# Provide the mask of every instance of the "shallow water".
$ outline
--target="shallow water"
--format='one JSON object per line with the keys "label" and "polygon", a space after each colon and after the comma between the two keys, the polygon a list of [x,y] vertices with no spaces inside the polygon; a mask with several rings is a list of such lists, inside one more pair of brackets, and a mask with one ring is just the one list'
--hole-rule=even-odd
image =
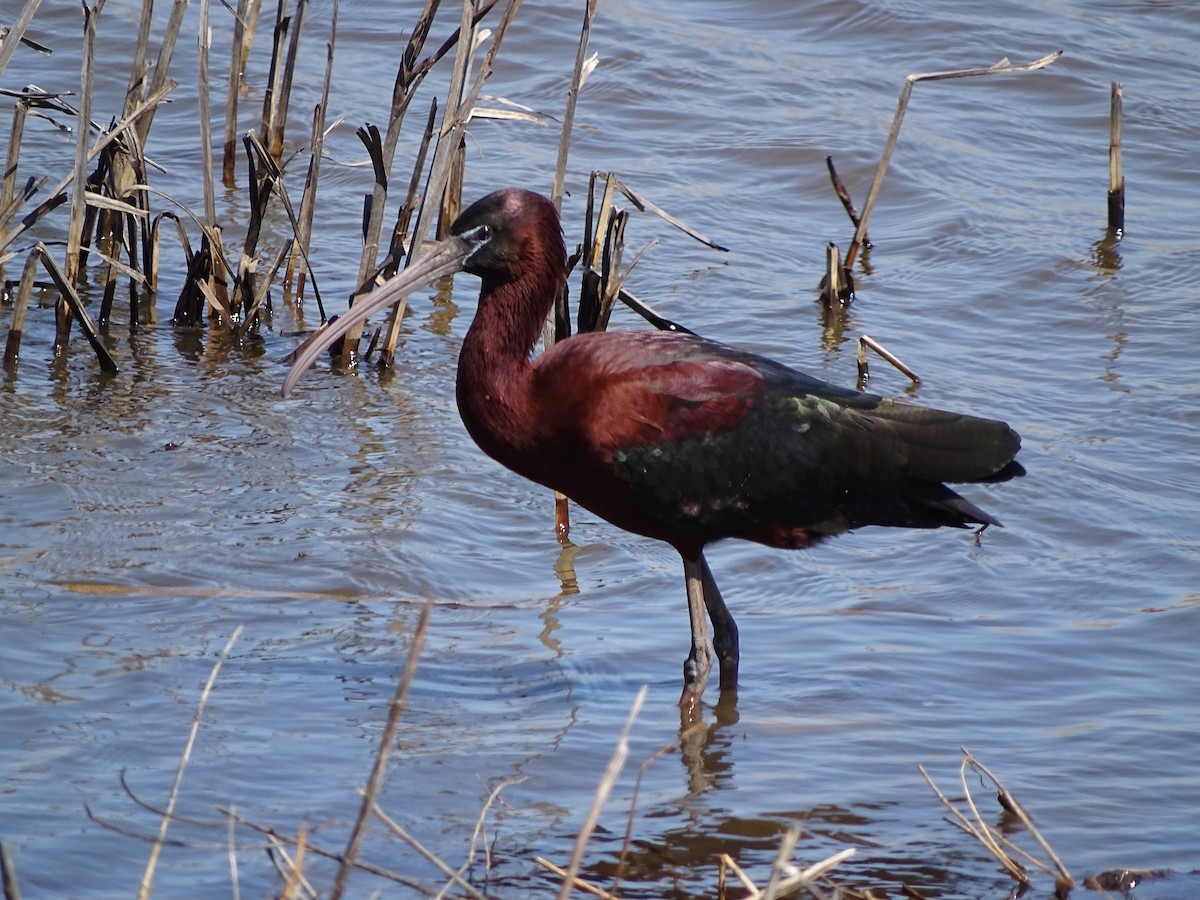
{"label": "shallow water", "polygon": [[[1164,871],[1129,893],[1141,900],[1197,896],[1200,781],[1195,769],[1200,639],[1197,327],[1200,16],[1180,4],[958,4],[940,11],[904,2],[682,4],[605,0],[591,37],[601,62],[581,96],[564,213],[569,243],[581,233],[588,171],[611,168],[642,194],[732,249],[718,255],[645,215],[629,223],[628,246],[661,239],[635,271],[630,289],[691,328],[851,385],[858,333],[883,340],[923,376],[919,389],[876,362],[872,389],[1009,420],[1023,435],[1026,479],[967,492],[1008,525],[985,533],[863,531],[801,554],[721,544],[709,559],[743,632],[742,690],[736,713],[706,709],[707,727],[645,767],[634,809],[622,896],[712,897],[722,851],[764,883],[785,827],[803,828],[796,856],[809,863],[851,846],[836,881],[894,897],[906,883],[929,897],[1006,897],[1012,883],[978,845],[951,825],[915,767],[920,763],[953,798],[963,745],[1006,781],[1076,878],[1121,867]],[[107,378],[77,337],[66,359],[51,360],[52,310],[31,310],[19,367],[0,382],[0,828],[27,896],[127,897],[136,886],[160,817],[134,801],[164,805],[204,681],[233,630],[245,628],[219,676],[201,724],[156,882],[157,896],[232,896],[225,808],[337,851],[343,848],[424,600],[436,603],[381,805],[408,830],[457,867],[492,787],[513,779],[485,819],[492,871],[477,850],[471,875],[493,896],[551,895],[557,884],[532,858],[565,862],[639,685],[650,685],[628,760],[585,856],[585,877],[612,883],[641,765],[678,737],[677,694],[687,635],[680,567],[674,553],[575,511],[570,549],[554,542],[550,498],[483,457],[465,436],[452,401],[455,355],[473,310],[476,284],[461,276],[452,296],[414,296],[395,373],[309,374],[291,400],[278,397],[298,322],[281,304],[261,341],[243,347],[169,326],[179,272],[158,301],[163,326],[130,334],[118,320],[105,339],[122,372]],[[339,308],[356,272],[361,197],[370,181],[353,128],[385,117],[404,29],[418,9],[381,19],[375,4],[341,3],[330,135],[313,259],[329,311]],[[1061,47],[1064,57],[1040,73],[918,85],[870,229],[875,246],[842,330],[824,330],[813,296],[826,240],[848,243],[850,229],[827,181],[827,153],[862,204],[906,73],[1032,60]],[[489,92],[558,115],[575,53],[581,10],[526,3],[501,52]],[[467,197],[507,184],[549,189],[557,128],[481,121],[471,132]],[[198,207],[193,38],[178,46],[175,102],[155,120],[149,154],[170,170],[154,183]],[[56,49],[50,60],[19,49],[1,85],[77,86],[78,8],[45,4],[29,36]],[[1124,83],[1127,234],[1117,246],[1104,244],[1109,83]],[[100,16],[101,120],[116,111],[137,4],[110,0]],[[311,10],[289,141],[298,150],[320,90],[329,11]],[[28,124],[21,176],[67,172],[75,140],[42,121]],[[280,889],[258,832],[236,828],[237,886],[244,897]],[[431,865],[377,826],[362,857],[432,886],[442,881]],[[1033,847],[973,778],[983,816]],[[405,896],[414,891],[359,873],[350,893]],[[228,223],[243,222],[243,189],[217,197]],[[327,891],[332,864],[308,856],[309,879]],[[245,108],[251,115],[266,76],[259,58]],[[1052,896],[1052,880],[1035,873],[1033,896]],[[448,9],[434,29],[436,44],[458,17]],[[304,171],[293,164],[287,187],[298,198]],[[266,244],[288,231],[278,208]],[[213,13],[218,48],[229,23]],[[621,311],[613,327],[641,327]]]}

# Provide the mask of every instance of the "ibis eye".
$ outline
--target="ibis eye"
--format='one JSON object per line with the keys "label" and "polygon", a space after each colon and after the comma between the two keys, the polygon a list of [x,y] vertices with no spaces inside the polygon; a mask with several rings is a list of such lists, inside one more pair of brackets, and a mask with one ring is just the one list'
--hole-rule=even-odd
{"label": "ibis eye", "polygon": [[488,224],[483,224],[476,228],[472,234],[473,239],[478,242],[487,242],[492,236],[492,229]]}

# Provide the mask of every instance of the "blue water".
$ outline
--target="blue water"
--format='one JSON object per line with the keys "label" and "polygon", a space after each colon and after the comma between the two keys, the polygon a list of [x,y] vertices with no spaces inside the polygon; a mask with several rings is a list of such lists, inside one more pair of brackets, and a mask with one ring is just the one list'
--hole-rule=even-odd
{"label": "blue water", "polygon": [[[183,265],[165,267],[157,328],[129,334],[122,304],[105,339],[122,372],[104,377],[78,335],[62,360],[51,359],[52,310],[31,309],[19,365],[0,386],[0,829],[26,896],[126,897],[135,892],[160,816],[150,809],[164,806],[204,681],[231,632],[244,626],[205,709],[155,883],[156,896],[256,897],[282,888],[259,831],[235,827],[236,875],[224,809],[341,852],[424,601],[436,604],[380,805],[456,869],[492,787],[514,779],[488,811],[469,877],[491,897],[553,896],[558,884],[533,858],[565,864],[638,687],[650,685],[625,766],[584,856],[584,877],[611,885],[633,809],[623,897],[713,897],[720,853],[729,853],[762,886],[787,826],[803,829],[795,858],[808,864],[851,846],[833,882],[891,898],[906,884],[932,898],[1004,897],[1013,884],[975,841],[948,823],[918,764],[954,799],[964,745],[1004,780],[1077,880],[1118,867],[1158,871],[1129,894],[1140,899],[1196,897],[1200,612],[1197,468],[1198,188],[1200,17],[1181,5],[1118,3],[1000,4],[623,2],[602,2],[590,44],[601,60],[580,97],[563,216],[569,245],[580,239],[590,170],[612,170],[652,201],[731,249],[722,255],[638,213],[626,232],[631,254],[655,238],[629,289],[687,326],[850,386],[858,334],[872,334],[921,374],[920,387],[873,360],[871,389],[1008,420],[1024,435],[1025,479],[968,491],[1008,526],[984,533],[864,531],[799,554],[720,544],[709,560],[742,629],[742,690],[735,717],[707,708],[706,726],[644,767],[660,749],[680,741],[676,707],[687,629],[680,564],[671,549],[619,532],[576,508],[567,551],[553,540],[551,498],[489,461],[468,440],[452,403],[454,364],[478,286],[464,275],[449,295],[414,296],[395,372],[309,373],[289,401],[278,397],[298,318],[281,302],[260,342],[234,348],[220,334],[178,334],[168,325]],[[357,268],[362,196],[371,184],[356,126],[385,121],[398,57],[417,8],[393,13],[356,0],[341,3],[328,139],[312,259],[329,311],[342,308]],[[827,240],[847,246],[851,231],[824,171],[828,154],[861,207],[907,73],[1031,61],[1059,48],[1064,57],[1040,73],[918,84],[869,230],[875,244],[842,327],[825,330],[814,296]],[[574,6],[525,4],[505,42],[487,93],[560,116],[583,12]],[[480,120],[468,139],[467,198],[510,184],[549,190],[559,126]],[[150,133],[156,186],[198,209],[194,9],[172,72],[181,83]],[[0,86],[78,89],[78,9],[50,3],[28,34],[56,51],[48,60],[19,48]],[[137,6],[109,0],[100,16],[97,122],[118,111]],[[301,151],[322,81],[330,10],[309,9],[287,145]],[[1118,245],[1104,245],[1110,82],[1123,83],[1127,231]],[[75,137],[31,119],[18,172],[58,179],[69,170]],[[361,857],[438,890],[445,878],[376,822]],[[967,781],[983,816],[1033,853],[1034,845],[976,776]],[[418,121],[443,82],[435,77],[411,112],[393,180],[406,185]],[[265,25],[250,64],[242,127],[252,127],[266,76]],[[227,237],[245,233],[245,187],[217,195]],[[418,890],[357,872],[350,895],[416,896]],[[333,864],[308,853],[304,872],[322,895],[332,883]],[[275,206],[263,242],[275,248],[290,229]],[[228,13],[213,10],[214,47],[228,46]],[[458,23],[449,8],[434,23],[434,46]],[[1052,897],[1053,880],[1035,870],[1031,896]],[[300,197],[302,156],[287,168],[288,191]],[[61,240],[65,213],[34,235]],[[619,310],[613,328],[642,327]]]}

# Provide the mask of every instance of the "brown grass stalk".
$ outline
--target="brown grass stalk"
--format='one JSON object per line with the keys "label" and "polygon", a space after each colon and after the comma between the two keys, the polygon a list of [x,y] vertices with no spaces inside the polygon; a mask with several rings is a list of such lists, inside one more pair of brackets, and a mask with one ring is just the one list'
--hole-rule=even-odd
{"label": "brown grass stalk", "polygon": [[389,708],[388,717],[380,739],[380,746],[364,792],[359,814],[353,828],[330,894],[330,900],[338,900],[344,893],[349,875],[355,865],[363,837],[379,792],[382,786],[389,757],[395,742],[395,736],[424,642],[433,605],[432,601],[427,601],[422,608],[412,639],[404,672],[398,684]]}
{"label": "brown grass stalk", "polygon": [[569,863],[563,875],[563,881],[558,894],[558,900],[567,900],[581,865],[586,846],[598,822],[601,810],[613,787],[628,756],[628,738],[648,692],[648,685],[643,685],[636,695],[625,723],[618,737],[617,744],[595,792],[592,804],[579,831]]}
{"label": "brown grass stalk", "polygon": [[178,796],[183,776],[191,756],[200,725],[200,721],[218,675],[223,664],[230,654],[234,645],[243,631],[243,626],[239,625],[234,631],[218,656],[202,691],[189,733],[154,845],[140,882],[138,900],[149,900],[152,888],[156,866],[167,832]]}

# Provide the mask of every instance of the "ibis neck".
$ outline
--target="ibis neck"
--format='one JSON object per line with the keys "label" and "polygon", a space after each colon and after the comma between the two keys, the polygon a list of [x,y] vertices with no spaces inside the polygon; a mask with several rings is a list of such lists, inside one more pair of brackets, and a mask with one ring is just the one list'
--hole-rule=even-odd
{"label": "ibis neck", "polygon": [[522,470],[516,460],[537,437],[530,357],[552,304],[558,281],[527,276],[504,284],[483,283],[477,312],[464,340],[458,363],[457,397],[460,414],[470,434],[485,452],[512,468]]}

